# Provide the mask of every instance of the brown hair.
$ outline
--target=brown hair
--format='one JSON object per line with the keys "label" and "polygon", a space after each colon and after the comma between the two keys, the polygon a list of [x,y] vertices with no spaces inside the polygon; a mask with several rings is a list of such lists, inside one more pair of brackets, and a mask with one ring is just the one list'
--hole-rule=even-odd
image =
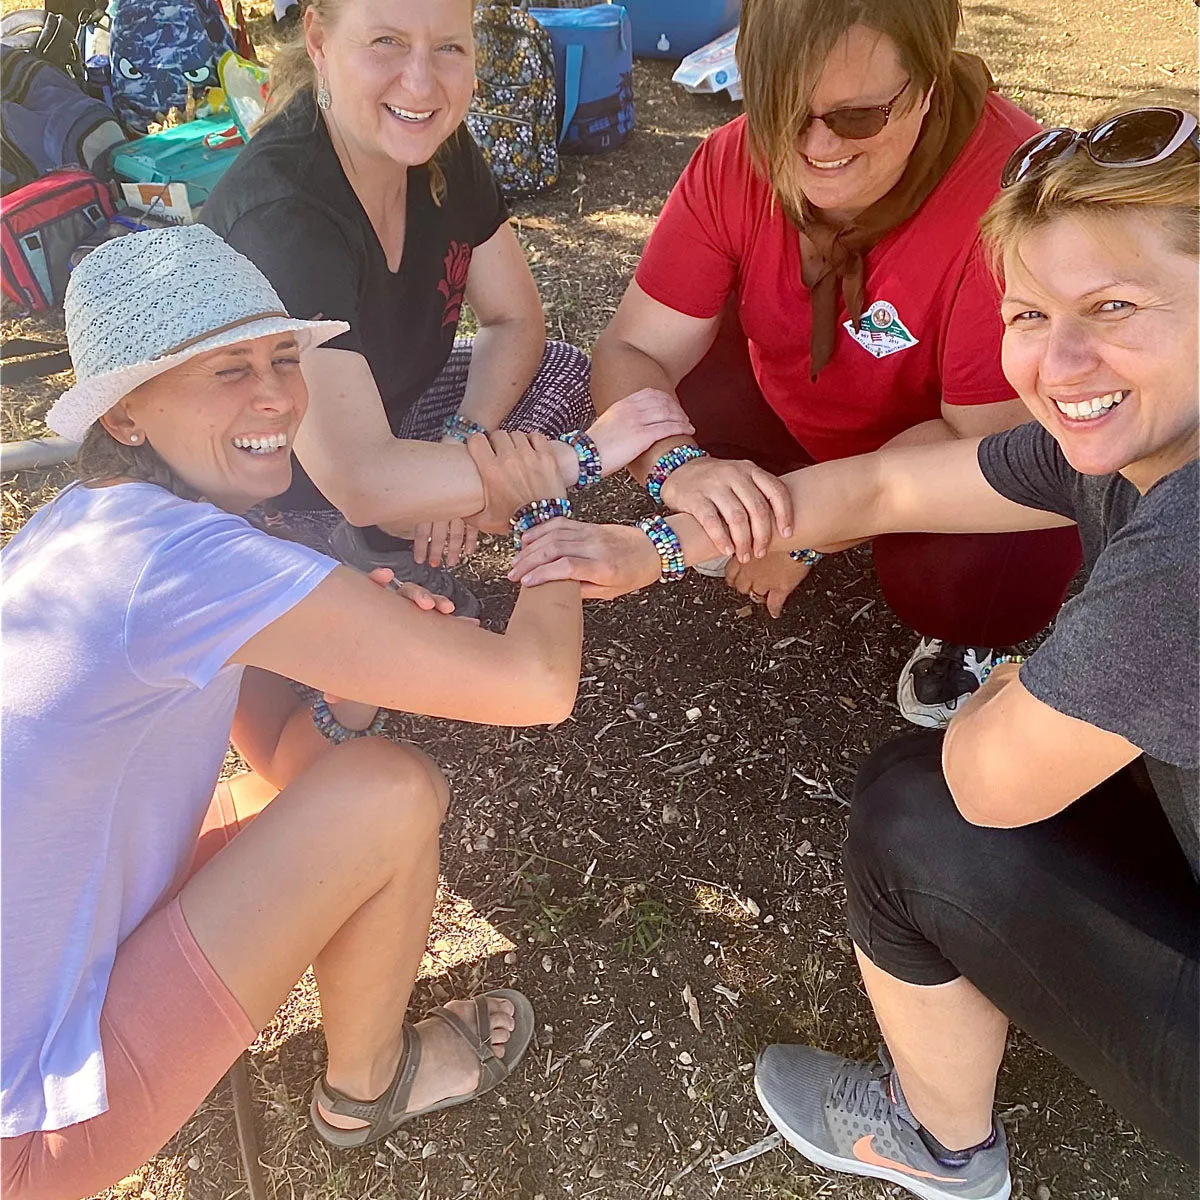
{"label": "brown hair", "polygon": [[896,45],[912,83],[897,108],[904,112],[919,102],[935,80],[946,76],[961,20],[961,0],[765,0],[744,0],[736,52],[742,83],[751,156],[787,212],[794,218],[802,211],[802,194],[794,178],[796,136],[811,112],[811,98],[827,58],[835,43],[852,25],[861,24],[889,37]]}
{"label": "brown hair", "polygon": [[106,484],[121,479],[134,479],[158,485],[183,499],[196,500],[200,494],[179,479],[155,450],[147,443],[132,446],[116,440],[98,420],[87,431],[74,460],[74,467],[81,481],[86,484]]}
{"label": "brown hair", "polygon": [[[1130,214],[1157,216],[1171,241],[1180,252],[1200,258],[1200,156],[1194,147],[1186,144],[1165,160],[1145,166],[1115,169],[1099,165],[1082,149],[1051,166],[1043,175],[1022,181],[998,194],[981,221],[982,238],[994,275],[1001,278],[1003,256],[1034,230],[1062,216],[1077,215],[1103,220]],[[1131,109],[1154,106],[1177,107],[1196,115],[1195,101],[1181,105],[1175,96],[1142,95],[1102,114],[1095,123]]]}
{"label": "brown hair", "polygon": [[[270,81],[266,112],[256,125],[257,130],[282,114],[295,98],[303,93],[309,93],[315,99],[318,88],[318,74],[307,50],[305,26],[301,19],[294,37],[279,47],[270,67]],[[334,28],[344,0],[308,0],[304,9],[311,8],[326,29]],[[446,195],[446,178],[436,156],[442,152],[440,147],[428,164],[430,192],[435,204],[440,206]]]}

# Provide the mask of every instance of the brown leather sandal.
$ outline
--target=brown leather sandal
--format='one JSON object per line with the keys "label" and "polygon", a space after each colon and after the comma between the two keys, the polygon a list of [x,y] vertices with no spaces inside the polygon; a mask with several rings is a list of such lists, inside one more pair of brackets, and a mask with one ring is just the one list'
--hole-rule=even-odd
{"label": "brown leather sandal", "polygon": [[[405,1111],[421,1059],[421,1034],[410,1023],[404,1023],[402,1050],[394,1079],[382,1095],[373,1101],[356,1100],[331,1087],[323,1075],[316,1082],[309,1113],[317,1135],[329,1145],[340,1148],[352,1148],[378,1141],[414,1118],[469,1102],[498,1085],[516,1070],[535,1033],[532,1005],[524,995],[512,989],[495,989],[474,998],[475,1028],[445,1007],[433,1008],[427,1015],[441,1020],[470,1046],[480,1063],[480,1081],[471,1093],[449,1097],[414,1112]],[[488,999],[507,999],[514,1005],[514,1026],[502,1059],[493,1052],[490,1037],[491,1027]],[[367,1126],[344,1130],[330,1124],[321,1116],[318,1105],[329,1113],[369,1122]]]}

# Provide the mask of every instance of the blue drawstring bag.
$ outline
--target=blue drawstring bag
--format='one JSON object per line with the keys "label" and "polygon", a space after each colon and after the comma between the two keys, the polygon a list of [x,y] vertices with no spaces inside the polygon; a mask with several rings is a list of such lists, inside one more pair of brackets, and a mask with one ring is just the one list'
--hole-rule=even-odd
{"label": "blue drawstring bag", "polygon": [[620,4],[599,4],[584,8],[530,8],[530,13],[550,34],[554,55],[559,107],[560,152],[597,155],[623,145],[635,123],[632,77],[632,33],[626,9]]}

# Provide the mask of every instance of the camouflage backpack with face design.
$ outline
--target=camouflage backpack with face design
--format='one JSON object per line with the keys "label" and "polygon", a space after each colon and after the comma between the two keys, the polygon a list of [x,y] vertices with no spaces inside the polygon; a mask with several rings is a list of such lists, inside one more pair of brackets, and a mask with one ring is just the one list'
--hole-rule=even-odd
{"label": "camouflage backpack with face design", "polygon": [[226,50],[236,50],[232,33],[217,0],[118,0],[113,11],[110,44],[111,80],[114,110],[127,129],[143,134],[150,122],[161,121],[172,108],[185,109],[189,86],[198,101],[207,89],[218,86],[217,61]]}
{"label": "camouflage backpack with face design", "polygon": [[474,27],[477,91],[466,123],[507,197],[530,195],[550,188],[557,182],[559,170],[555,70],[552,45],[547,31],[527,12],[525,4],[485,3],[476,10]]}

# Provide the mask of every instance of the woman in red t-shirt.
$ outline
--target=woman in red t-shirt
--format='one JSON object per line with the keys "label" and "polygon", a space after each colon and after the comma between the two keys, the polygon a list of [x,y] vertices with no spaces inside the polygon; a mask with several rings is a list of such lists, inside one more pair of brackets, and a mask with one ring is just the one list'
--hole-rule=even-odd
{"label": "woman in red t-shirt", "polygon": [[[730,558],[705,565],[776,615],[820,555],[807,551],[800,561],[766,550],[773,521],[783,529],[791,522],[788,493],[775,476],[804,464],[877,450],[880,446],[976,437],[1020,423],[1023,413],[1000,369],[998,292],[979,251],[978,222],[998,188],[999,170],[1012,150],[1038,128],[1033,120],[991,90],[991,77],[981,60],[953,51],[960,16],[955,0],[900,0],[865,11],[853,0],[823,5],[745,0],[738,47],[747,111],[703,142],[674,188],[615,317],[594,348],[592,388],[598,411],[643,387],[677,393],[698,431],[694,443],[672,438],[652,446],[631,468],[669,508],[693,514]],[[1033,635],[1053,617],[1080,559],[1074,531],[1053,530],[1007,535],[893,535],[875,540],[873,551],[882,589],[895,612],[923,636],[901,677],[897,698],[905,715],[919,725],[943,725],[992,661],[993,651]]]}

